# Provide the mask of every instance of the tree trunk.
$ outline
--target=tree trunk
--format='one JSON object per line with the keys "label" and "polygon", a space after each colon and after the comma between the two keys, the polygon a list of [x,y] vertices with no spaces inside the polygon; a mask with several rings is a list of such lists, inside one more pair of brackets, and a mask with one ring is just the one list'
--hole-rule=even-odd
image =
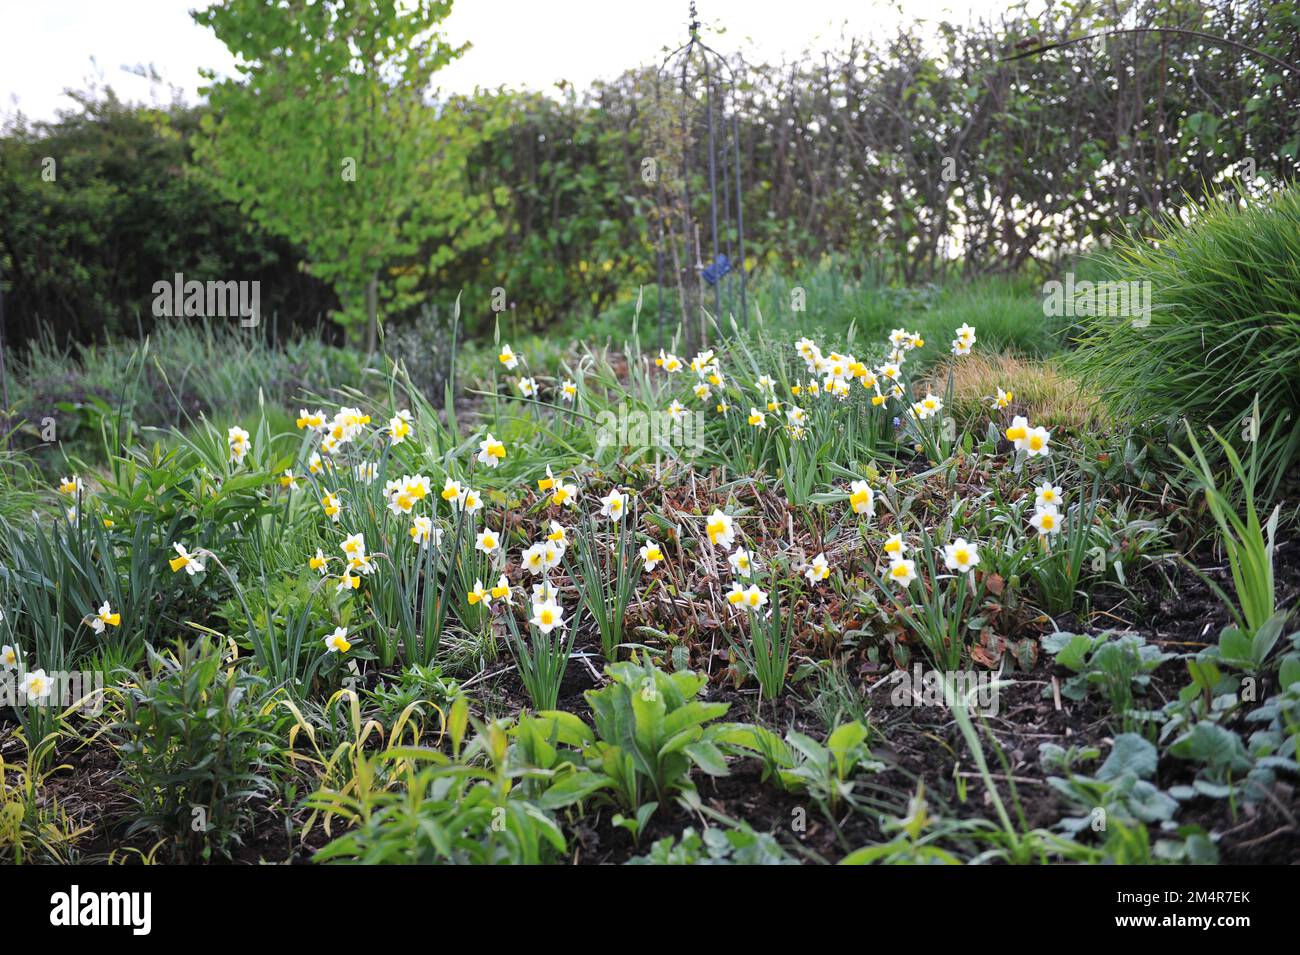
{"label": "tree trunk", "polygon": [[366,350],[367,358],[375,353],[377,346],[377,330],[378,326],[377,313],[377,272],[372,274],[367,289],[366,297],[367,317]]}

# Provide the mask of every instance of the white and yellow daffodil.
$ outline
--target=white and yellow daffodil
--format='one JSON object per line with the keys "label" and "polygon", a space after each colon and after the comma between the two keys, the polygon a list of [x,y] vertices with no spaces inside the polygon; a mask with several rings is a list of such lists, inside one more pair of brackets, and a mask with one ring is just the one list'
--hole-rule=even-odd
{"label": "white and yellow daffodil", "polygon": [[1056,507],[1045,507],[1037,509],[1030,520],[1030,524],[1036,529],[1041,538],[1059,534],[1061,522],[1059,512]]}
{"label": "white and yellow daffodil", "polygon": [[500,538],[497,533],[489,528],[486,528],[476,536],[475,549],[489,555],[497,551],[500,546]]}
{"label": "white and yellow daffodil", "polygon": [[240,464],[250,449],[250,437],[247,431],[237,426],[228,428],[228,444],[231,462]]}
{"label": "white and yellow daffodil", "polygon": [[173,542],[172,546],[178,556],[169,560],[169,566],[174,573],[184,569],[191,577],[205,570],[203,562],[189,552],[181,542]]}
{"label": "white and yellow daffodil", "polygon": [[615,487],[605,496],[600,499],[601,505],[599,514],[613,521],[621,520],[626,509],[626,496]]}
{"label": "white and yellow daffodil", "polygon": [[532,608],[533,614],[529,622],[544,634],[549,634],[552,630],[564,626],[563,610],[555,600],[548,600],[543,602],[533,604]]}
{"label": "white and yellow daffodil", "polygon": [[490,431],[479,445],[480,450],[477,459],[479,463],[484,464],[491,468],[496,468],[506,457],[507,453],[504,443],[497,440]]}
{"label": "white and yellow daffodil", "polygon": [[656,565],[665,559],[663,552],[657,543],[652,540],[648,540],[642,546],[639,552],[647,570],[653,570]]}
{"label": "white and yellow daffodil", "polygon": [[706,521],[706,533],[713,546],[729,550],[735,542],[735,532],[733,519],[716,508]]}
{"label": "white and yellow daffodil", "polygon": [[351,648],[351,643],[346,639],[347,635],[347,631],[345,627],[340,626],[324,638],[324,642],[327,653],[347,653]]}
{"label": "white and yellow daffodil", "polygon": [[891,563],[888,571],[889,577],[893,582],[905,589],[917,578],[914,560],[900,558]]}
{"label": "white and yellow daffodil", "polygon": [[944,546],[944,556],[945,566],[950,570],[966,573],[979,564],[980,558],[977,544],[959,537]]}
{"label": "white and yellow daffodil", "polygon": [[119,627],[121,623],[121,615],[112,611],[109,601],[105,601],[99,608],[96,615],[89,619],[90,626],[96,634],[103,634],[107,626]]}
{"label": "white and yellow daffodil", "polygon": [[850,483],[849,502],[853,513],[859,515],[874,516],[875,498],[875,493],[867,481],[857,480]]}

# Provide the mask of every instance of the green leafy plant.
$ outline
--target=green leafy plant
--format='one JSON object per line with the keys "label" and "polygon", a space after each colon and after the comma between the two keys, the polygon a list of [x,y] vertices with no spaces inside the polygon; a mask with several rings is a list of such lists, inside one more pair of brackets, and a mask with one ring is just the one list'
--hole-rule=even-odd
{"label": "green leafy plant", "polygon": [[572,715],[544,712],[538,716],[562,722],[566,739],[583,751],[587,767],[596,775],[553,792],[547,805],[565,804],[583,799],[598,789],[607,789],[622,811],[633,815],[614,819],[637,837],[657,808],[671,797],[692,806],[696,795],[691,773],[696,768],[712,776],[728,775],[726,757],[717,744],[726,727],[714,722],[727,713],[730,704],[696,699],[707,683],[707,676],[688,671],[663,672],[647,657],[644,662],[630,661],[606,665],[605,671],[611,682],[605,687],[585,693],[593,713],[594,730]]}
{"label": "green leafy plant", "polygon": [[529,621],[527,639],[522,635],[512,607],[506,607],[504,614],[507,626],[507,640],[520,677],[535,708],[539,710],[554,710],[581,621],[581,610],[570,620],[548,632]]}
{"label": "green leafy plant", "polygon": [[[1092,687],[1100,688],[1108,697],[1113,711],[1128,727],[1134,704],[1134,688],[1145,688],[1150,682],[1150,675],[1159,665],[1174,656],[1148,643],[1141,635],[1131,633],[1117,634],[1107,631],[1096,636],[1059,632],[1042,637],[1042,647],[1055,658],[1055,662],[1075,674],[1062,682],[1060,690],[1062,695],[1073,700],[1082,700]],[[1045,687],[1045,695],[1052,691]]]}
{"label": "green leafy plant", "polygon": [[128,792],[139,810],[127,829],[128,835],[143,830],[170,840],[173,857],[180,861],[228,857],[242,842],[243,835],[252,824],[255,805],[273,792],[272,770],[277,749],[270,689],[239,660],[227,664],[220,644],[205,635],[188,645],[181,643],[170,653],[149,652],[150,675],[125,691],[121,717],[111,728]]}
{"label": "green leafy plant", "polygon": [[[1274,624],[1269,623],[1277,612],[1274,572],[1274,543],[1281,506],[1275,508],[1266,525],[1261,524],[1256,506],[1256,496],[1259,478],[1257,444],[1252,442],[1249,465],[1245,466],[1230,443],[1211,428],[1210,433],[1222,450],[1244,503],[1245,517],[1239,515],[1228,494],[1220,490],[1208,459],[1188,424],[1187,435],[1193,449],[1194,460],[1175,448],[1176,452],[1201,485],[1208,505],[1220,532],[1220,540],[1227,554],[1237,600],[1234,605],[1216,585],[1212,584],[1232,612],[1244,636],[1252,640],[1267,626],[1279,632],[1287,614]],[[1257,428],[1260,410],[1257,400],[1253,409],[1252,426]]]}
{"label": "green leafy plant", "polygon": [[631,528],[635,526],[635,510],[616,522],[617,530],[610,539],[599,529],[594,514],[578,522],[575,528],[573,545],[564,552],[565,568],[576,587],[581,603],[597,626],[605,659],[613,663],[625,638],[626,612],[639,583],[643,564],[637,557],[634,537]]}
{"label": "green leafy plant", "polygon": [[708,827],[700,834],[692,828],[685,829],[678,838],[672,836],[656,841],[645,855],[630,859],[627,865],[792,865],[797,863],[771,835],[756,832],[745,823],[733,828]]}

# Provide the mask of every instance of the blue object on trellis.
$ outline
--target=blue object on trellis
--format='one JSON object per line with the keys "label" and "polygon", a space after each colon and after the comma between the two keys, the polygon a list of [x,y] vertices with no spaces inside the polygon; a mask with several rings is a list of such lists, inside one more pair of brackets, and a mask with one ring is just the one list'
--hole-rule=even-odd
{"label": "blue object on trellis", "polygon": [[728,258],[725,254],[720,254],[715,262],[704,269],[702,273],[707,283],[711,286],[716,285],[718,281],[726,275],[732,270],[732,266]]}

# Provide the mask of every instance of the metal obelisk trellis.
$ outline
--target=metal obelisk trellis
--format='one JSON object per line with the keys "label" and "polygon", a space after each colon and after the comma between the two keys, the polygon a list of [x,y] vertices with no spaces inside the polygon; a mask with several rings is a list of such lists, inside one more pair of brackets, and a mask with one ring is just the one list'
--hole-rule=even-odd
{"label": "metal obelisk trellis", "polygon": [[[690,3],[689,41],[667,56],[655,74],[657,126],[651,138],[664,168],[656,178],[656,252],[659,345],[663,347],[666,312],[665,287],[675,289],[686,346],[702,348],[705,340],[705,310],[724,325],[732,316],[741,327],[748,326],[740,136],[735,73],[725,58],[700,40],[695,2]],[[670,263],[674,276],[666,281],[665,268]],[[669,111],[675,105],[677,114],[669,121]]]}

